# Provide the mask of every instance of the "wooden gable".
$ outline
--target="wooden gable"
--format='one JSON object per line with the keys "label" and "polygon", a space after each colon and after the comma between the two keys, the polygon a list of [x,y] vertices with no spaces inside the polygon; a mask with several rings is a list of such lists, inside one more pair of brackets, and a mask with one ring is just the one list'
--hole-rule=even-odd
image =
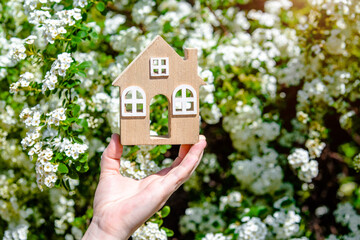
{"label": "wooden gable", "polygon": [[[197,88],[201,85],[205,84],[203,80],[197,75],[197,49],[190,49],[188,48],[184,49],[185,54],[185,58],[180,57],[176,52],[161,36],[157,36],[148,46],[147,48],[140,53],[118,77],[111,83],[115,86],[124,87],[130,86],[135,84],[143,86],[146,90],[147,86],[153,84],[153,82],[144,83],[148,80],[159,80],[167,78],[168,82],[174,81],[174,84],[181,83],[189,84]],[[150,58],[161,58],[166,56],[169,60],[169,77],[160,77],[157,79],[150,77]]]}

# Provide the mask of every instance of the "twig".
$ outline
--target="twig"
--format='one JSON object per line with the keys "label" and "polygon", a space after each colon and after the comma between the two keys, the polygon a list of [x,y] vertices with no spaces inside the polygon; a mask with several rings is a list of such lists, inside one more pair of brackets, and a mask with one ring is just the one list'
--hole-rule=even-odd
{"label": "twig", "polygon": [[228,31],[226,27],[222,22],[219,17],[218,17],[214,11],[211,7],[211,6],[207,4],[206,6],[215,17],[218,22],[220,23],[220,27],[222,30],[225,36],[226,35],[228,34]]}

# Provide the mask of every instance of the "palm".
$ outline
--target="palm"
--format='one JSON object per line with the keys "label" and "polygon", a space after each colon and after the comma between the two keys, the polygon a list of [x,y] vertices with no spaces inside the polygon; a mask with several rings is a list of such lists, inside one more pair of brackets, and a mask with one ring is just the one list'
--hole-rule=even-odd
{"label": "palm", "polygon": [[[142,224],[138,224],[144,217],[149,218],[157,209],[158,205],[150,199],[148,195],[144,194],[146,190],[149,181],[143,180],[136,180],[124,177],[119,174],[115,175],[107,175],[103,176],[99,183],[95,196],[94,203],[94,208],[97,211],[93,213],[102,216],[107,219],[106,228],[107,232],[112,232],[120,222],[127,228],[131,227],[133,231]],[[143,203],[147,203],[145,208],[140,206]],[[131,213],[128,209],[132,209]]]}

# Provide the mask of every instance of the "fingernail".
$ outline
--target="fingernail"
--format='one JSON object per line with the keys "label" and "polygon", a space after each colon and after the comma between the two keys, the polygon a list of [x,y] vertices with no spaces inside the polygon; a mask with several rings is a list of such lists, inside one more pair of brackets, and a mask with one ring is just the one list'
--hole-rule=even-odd
{"label": "fingernail", "polygon": [[199,141],[204,140],[206,140],[206,137],[204,135],[200,135],[199,137]]}

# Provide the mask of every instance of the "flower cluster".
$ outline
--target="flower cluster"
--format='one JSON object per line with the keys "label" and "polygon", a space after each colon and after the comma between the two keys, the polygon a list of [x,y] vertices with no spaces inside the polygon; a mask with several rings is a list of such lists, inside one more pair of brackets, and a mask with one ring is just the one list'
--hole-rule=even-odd
{"label": "flower cluster", "polygon": [[14,42],[15,43],[11,44],[11,52],[10,50],[9,54],[12,58],[12,60],[19,61],[25,59],[27,56],[25,52],[26,52],[26,48],[25,47],[22,43]]}
{"label": "flower cluster", "polygon": [[85,153],[88,148],[88,145],[84,144],[76,143],[71,143],[73,142],[66,138],[61,139],[60,137],[53,139],[52,145],[61,152],[64,152],[67,157],[70,157],[76,160],[77,158],[78,160],[79,155]]}
{"label": "flower cluster", "polygon": [[19,87],[28,87],[30,83],[34,80],[34,74],[30,72],[25,72],[24,74],[20,75],[19,80],[20,81],[11,84],[10,89],[10,93],[12,93],[16,92]]}
{"label": "flower cluster", "polygon": [[254,240],[264,240],[266,236],[267,232],[267,230],[266,226],[259,218],[255,217],[251,218],[247,217],[242,218],[242,222],[246,222],[235,228],[235,233],[237,233],[239,237],[238,236],[239,239]]}
{"label": "flower cluster", "polygon": [[[67,32],[65,28],[67,26],[73,26],[76,22],[76,21],[81,19],[81,9],[76,8],[69,10],[63,10],[56,13],[55,16],[58,18],[52,18],[51,14],[47,11],[41,10],[36,10],[31,12],[29,18],[30,16],[29,22],[39,27],[39,30],[43,32],[43,36],[46,40],[46,41],[53,44],[55,40],[58,35],[63,34]],[[85,3],[81,3],[82,6]],[[80,6],[80,1],[79,4]]]}
{"label": "flower cluster", "polygon": [[4,235],[3,240],[26,240],[27,238],[28,230],[29,226],[24,224],[22,224],[17,226],[12,229],[9,229],[4,232]]}
{"label": "flower cluster", "polygon": [[225,240],[229,239],[229,238],[225,236],[221,233],[215,233],[217,234],[212,233],[208,233],[205,235],[206,236],[201,239],[204,240]]}
{"label": "flower cluster", "polygon": [[240,192],[236,191],[232,192],[229,195],[220,197],[220,205],[219,209],[222,210],[224,210],[225,206],[235,207],[239,207],[241,206],[242,196]]}
{"label": "flower cluster", "polygon": [[358,235],[360,232],[360,216],[355,210],[353,206],[352,207],[349,203],[345,203],[343,204],[339,204],[337,209],[336,209],[334,213],[336,221],[340,223],[344,226],[348,226],[351,232],[354,234]]}
{"label": "flower cluster", "polygon": [[66,73],[66,71],[70,66],[70,65],[73,61],[70,54],[68,53],[63,53],[59,55],[56,61],[54,61],[51,67],[51,70],[46,73],[45,76],[46,77],[42,80],[43,84],[42,89],[43,94],[47,89],[51,90],[55,90],[55,85],[58,81],[57,75],[62,76],[60,77],[65,77]]}
{"label": "flower cluster", "polygon": [[278,155],[274,150],[270,150],[262,157],[258,156],[254,156],[251,160],[239,160],[234,162],[231,171],[233,175],[237,178],[243,188],[247,188],[255,194],[260,195],[268,193],[272,193],[280,188],[283,176],[283,172],[280,166],[276,165]]}
{"label": "flower cluster", "polygon": [[180,222],[180,232],[185,233],[190,231],[195,232],[204,232],[202,233],[211,232],[216,232],[222,229],[225,225],[224,221],[219,213],[218,208],[214,205],[212,205],[206,202],[201,207],[197,207],[187,208],[185,212],[185,215],[181,217]]}
{"label": "flower cluster", "polygon": [[[51,163],[50,161],[52,160],[53,156],[53,151],[49,148],[47,148],[43,150],[33,150],[35,151],[33,152],[38,154],[38,158],[36,163],[37,183],[40,188],[41,188],[42,184],[50,188],[54,186],[57,179],[58,179],[56,173],[58,168],[58,164]],[[40,144],[37,146],[31,149],[36,149]]]}
{"label": "flower cluster", "polygon": [[41,106],[37,105],[31,108],[24,108],[20,114],[19,116],[22,121],[24,122],[27,127],[37,127],[39,126],[41,121],[40,120],[41,116],[40,107]]}
{"label": "flower cluster", "polygon": [[[99,174],[98,162],[111,134],[119,131],[119,88],[111,87],[111,83],[157,35],[161,35],[181,56],[185,47],[198,49],[198,74],[207,83],[199,89],[200,131],[208,137],[208,149],[197,169],[178,194],[177,201],[189,200],[187,210],[184,204],[173,204],[177,211],[185,212],[180,221],[181,238],[194,235],[194,239],[281,239],[304,240],[320,237],[325,239],[328,232],[339,232],[338,236],[330,235],[328,239],[355,239],[359,236],[357,190],[359,183],[350,168],[360,169],[358,105],[360,80],[359,61],[360,2],[347,0],[313,0],[299,4],[289,0],[239,1],[175,1],[131,0],[105,1],[16,0],[3,2],[0,11],[0,69],[0,229],[4,230],[4,239],[36,239],[40,235],[50,239],[80,240],[92,216],[92,198]],[[140,179],[171,165],[176,153],[167,146],[125,146],[119,171],[123,176]],[[133,239],[164,239],[172,232],[165,230],[158,218],[162,213],[157,214],[134,234]],[[324,186],[339,186],[337,197],[341,202],[336,211],[320,199],[331,199],[330,191],[313,191]],[[288,166],[304,183],[299,187]],[[336,221],[328,231],[328,222],[333,216]],[[309,222],[316,222],[321,227],[314,229]],[[313,214],[307,206],[318,206]],[[49,232],[49,221],[55,229]],[[326,164],[317,164],[320,157]],[[163,110],[159,116],[166,117]]]}
{"label": "flower cluster", "polygon": [[271,217],[270,215],[266,217],[265,222],[267,225],[271,226],[276,239],[288,239],[293,236],[297,234],[299,231],[299,225],[301,218],[301,217],[292,210],[291,210],[287,212],[287,213],[283,211],[279,211],[275,212]]}
{"label": "flower cluster", "polygon": [[304,149],[298,148],[293,152],[293,153],[288,156],[288,161],[290,165],[293,170],[298,172],[298,177],[303,181],[307,182],[311,182],[313,178],[317,176],[318,174],[318,163],[316,160],[310,159],[309,154],[309,152]]}
{"label": "flower cluster", "polygon": [[52,125],[59,126],[60,122],[66,120],[66,116],[65,113],[66,109],[62,108],[59,108],[54,110],[49,113],[46,114],[46,116],[48,116],[47,120],[47,124],[50,125]]}
{"label": "flower cluster", "polygon": [[132,239],[137,240],[155,239],[160,240],[166,240],[167,238],[166,232],[164,230],[160,229],[159,228],[158,224],[150,222],[147,223],[136,230],[132,236]]}

